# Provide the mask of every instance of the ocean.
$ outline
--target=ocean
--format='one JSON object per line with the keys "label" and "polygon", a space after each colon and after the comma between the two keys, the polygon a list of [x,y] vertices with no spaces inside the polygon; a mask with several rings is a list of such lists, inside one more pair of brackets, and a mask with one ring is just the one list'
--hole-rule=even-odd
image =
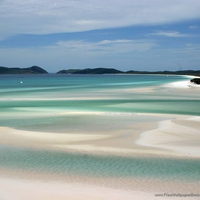
{"label": "ocean", "polygon": [[[159,113],[196,115],[200,115],[200,110],[195,108],[200,107],[200,102],[198,98],[191,96],[186,96],[182,94],[174,94],[173,89],[166,89],[161,86],[172,82],[189,80],[188,76],[168,76],[146,75],[60,75],[51,74],[47,75],[0,75],[0,108],[1,112],[0,121],[0,126],[5,126],[29,130],[48,130],[57,127],[61,130],[68,123],[71,128],[75,127],[78,121],[83,127],[85,119],[64,116],[62,117],[52,113],[67,112],[101,112],[138,113]],[[151,92],[144,90],[154,88]],[[47,116],[45,117],[45,112]]]}

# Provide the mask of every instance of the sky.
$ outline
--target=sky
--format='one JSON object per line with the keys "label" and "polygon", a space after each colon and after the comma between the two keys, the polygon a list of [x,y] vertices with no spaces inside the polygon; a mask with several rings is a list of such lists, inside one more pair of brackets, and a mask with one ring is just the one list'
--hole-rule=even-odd
{"label": "sky", "polygon": [[147,71],[158,71],[169,70],[173,71],[182,70],[200,70],[200,0],[93,0],[0,0],[0,66],[11,67],[29,67],[35,65],[40,66],[52,74],[63,69],[72,69],[95,68],[101,67],[108,68],[115,68],[124,71],[132,70]]}

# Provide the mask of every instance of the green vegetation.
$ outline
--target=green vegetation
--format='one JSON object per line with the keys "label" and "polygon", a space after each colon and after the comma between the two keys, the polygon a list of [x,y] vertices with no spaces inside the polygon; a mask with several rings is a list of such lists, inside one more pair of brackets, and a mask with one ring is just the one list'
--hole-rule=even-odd
{"label": "green vegetation", "polygon": [[200,84],[200,78],[195,78],[191,80],[189,81],[196,84]]}
{"label": "green vegetation", "polygon": [[146,71],[135,71],[133,70],[125,72],[117,70],[113,68],[98,68],[90,69],[92,68],[89,68],[85,69],[76,69],[62,70],[56,73],[59,74],[155,74],[178,75],[191,75],[200,76],[200,70],[194,71],[196,70],[191,70],[173,71],[156,71],[152,72]]}
{"label": "green vegetation", "polygon": [[74,74],[115,74],[124,73],[124,72],[111,68],[96,68],[94,69],[88,68],[86,69],[81,69],[83,70],[79,69],[74,70],[72,69],[66,70],[62,70],[56,73],[59,74],[63,73]]}
{"label": "green vegetation", "polygon": [[200,70],[183,70],[179,71],[156,71],[152,72],[146,71],[128,71],[124,73],[128,74],[159,74],[174,75],[191,75],[200,76]]}
{"label": "green vegetation", "polygon": [[[136,71],[132,70],[124,72],[113,68],[96,68],[90,69],[92,68],[88,68],[84,69],[73,69],[61,70],[56,73],[57,74],[150,74],[177,75],[189,75],[200,76],[200,70],[190,70],[172,71],[156,71],[152,72],[148,71]],[[28,68],[9,68],[1,66],[0,67],[0,74],[45,74],[49,73],[45,70],[37,66],[33,66]],[[199,84],[197,80],[194,81],[196,81],[195,83]]]}
{"label": "green vegetation", "polygon": [[9,68],[0,66],[0,74],[47,74],[48,72],[41,68],[37,66],[33,66],[28,68]]}

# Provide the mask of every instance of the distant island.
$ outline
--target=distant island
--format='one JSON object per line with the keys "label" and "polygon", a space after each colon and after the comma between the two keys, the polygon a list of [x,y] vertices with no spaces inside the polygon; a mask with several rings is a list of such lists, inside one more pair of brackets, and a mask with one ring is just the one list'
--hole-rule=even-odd
{"label": "distant island", "polygon": [[[152,71],[154,72],[146,71],[136,71],[132,70],[124,72],[113,68],[87,68],[85,69],[73,69],[61,70],[56,73],[57,74],[147,74],[174,75],[185,75],[200,76],[200,70],[190,70],[170,71]],[[34,66],[26,68],[11,68],[0,66],[0,74],[48,74],[48,72],[40,67],[38,66]],[[191,79],[191,82],[196,84],[200,84],[200,78],[193,78],[195,79]]]}
{"label": "distant island", "polygon": [[0,67],[0,74],[47,74],[49,73],[45,70],[37,66],[33,66],[28,68],[9,68],[1,66]]}
{"label": "distant island", "polygon": [[56,73],[59,74],[64,74],[62,73],[67,74],[121,74],[125,73],[125,72],[117,70],[113,68],[98,68],[90,69],[92,68],[88,68],[84,69],[76,69],[62,70]]}
{"label": "distant island", "polygon": [[173,75],[187,75],[200,76],[200,70],[190,70],[172,71],[156,71],[152,72],[148,71],[136,71],[132,70],[124,72],[124,71],[117,70],[113,68],[96,68],[90,69],[92,68],[87,68],[85,69],[71,69],[58,71],[57,74],[156,74]]}

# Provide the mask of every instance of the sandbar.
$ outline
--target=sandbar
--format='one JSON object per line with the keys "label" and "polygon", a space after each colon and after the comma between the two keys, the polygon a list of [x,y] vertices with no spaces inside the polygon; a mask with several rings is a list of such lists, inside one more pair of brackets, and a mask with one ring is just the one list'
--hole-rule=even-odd
{"label": "sandbar", "polygon": [[[69,128],[65,132],[53,131],[47,132],[21,129],[12,127],[0,127],[0,145],[10,146],[15,148],[19,148],[23,147],[37,149],[45,149],[45,151],[56,151],[94,155],[106,155],[136,157],[146,157],[188,159],[198,160],[200,156],[200,136],[199,132],[200,128],[200,117],[196,116],[167,114],[143,113],[121,113],[97,112],[71,111],[73,112],[55,110],[52,115],[78,115],[82,117],[92,116],[113,117],[119,121],[110,125],[110,129],[103,127],[102,129],[98,128],[83,129],[71,131]],[[12,170],[0,167],[0,200],[6,200],[10,199],[21,200],[33,199],[42,200],[62,200],[66,199],[73,200],[118,200],[125,199],[129,200],[138,199],[145,200],[150,199],[156,199],[161,200],[166,199],[166,196],[155,197],[155,194],[176,193],[195,193],[199,192],[199,182],[186,182],[155,180],[153,178],[148,180],[140,178],[131,179],[127,178],[93,177],[73,177],[71,174],[68,178],[51,174],[34,174],[34,172],[29,172],[17,169]],[[182,91],[192,89],[191,93],[200,88],[189,84],[187,80],[182,82],[165,85],[161,90],[165,88],[170,89]],[[153,121],[149,120],[131,124],[124,121],[120,121],[124,117],[132,119],[133,115],[136,117],[142,116],[155,118]],[[154,92],[154,88],[146,88],[145,90],[135,89],[124,91],[127,92],[134,91],[140,93],[144,92],[149,93]],[[184,199],[199,199],[199,197],[184,197]],[[51,112],[47,110],[42,115],[47,115]],[[28,117],[30,113],[27,112],[23,117]],[[177,197],[170,197],[171,200],[177,199]],[[30,114],[36,116],[38,112]]]}

